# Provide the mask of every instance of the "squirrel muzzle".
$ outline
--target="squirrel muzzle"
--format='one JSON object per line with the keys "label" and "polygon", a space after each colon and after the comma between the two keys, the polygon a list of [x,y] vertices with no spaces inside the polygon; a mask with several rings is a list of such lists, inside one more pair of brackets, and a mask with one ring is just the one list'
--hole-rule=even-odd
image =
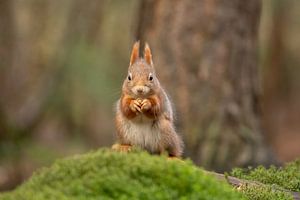
{"label": "squirrel muzzle", "polygon": [[150,88],[147,86],[142,85],[138,85],[136,86],[135,86],[131,89],[133,93],[137,96],[143,96],[147,95],[150,91]]}

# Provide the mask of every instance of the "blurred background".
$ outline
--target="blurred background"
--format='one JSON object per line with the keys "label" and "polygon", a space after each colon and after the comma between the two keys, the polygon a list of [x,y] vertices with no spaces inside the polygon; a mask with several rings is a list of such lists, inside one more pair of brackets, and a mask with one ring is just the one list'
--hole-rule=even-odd
{"label": "blurred background", "polygon": [[[114,104],[121,94],[121,85],[126,76],[132,44],[137,39],[148,40],[153,51],[154,63],[160,63],[162,55],[159,51],[160,46],[156,45],[153,39],[158,29],[148,29],[149,35],[145,34],[143,14],[160,9],[164,9],[164,5],[155,6],[158,1],[118,0],[67,0],[63,1],[15,0],[2,0],[0,4],[0,190],[8,190],[15,187],[31,175],[35,169],[48,165],[58,158],[111,145],[115,142],[114,113]],[[258,115],[260,133],[264,139],[263,145],[267,145],[278,162],[290,161],[300,156],[300,1],[292,0],[261,0],[261,18],[257,10],[252,14],[258,19],[257,45],[253,54],[257,55],[258,83],[261,93],[259,100],[261,111]],[[217,162],[203,162],[197,158],[201,154],[200,150],[192,151],[193,145],[188,142],[191,136],[185,132],[187,126],[180,114],[184,113],[180,107],[176,109],[180,115],[177,124],[187,143],[187,156],[191,157],[195,162],[208,168],[220,170],[231,168],[227,165],[222,168],[215,166]],[[162,82],[168,85],[175,105],[181,104],[180,98],[174,97],[172,90],[172,82],[165,80],[162,69]],[[158,20],[155,27],[161,26],[158,13],[154,20]],[[177,12],[171,6],[169,12]],[[238,9],[244,5],[237,5]],[[213,8],[210,13],[214,14]]]}

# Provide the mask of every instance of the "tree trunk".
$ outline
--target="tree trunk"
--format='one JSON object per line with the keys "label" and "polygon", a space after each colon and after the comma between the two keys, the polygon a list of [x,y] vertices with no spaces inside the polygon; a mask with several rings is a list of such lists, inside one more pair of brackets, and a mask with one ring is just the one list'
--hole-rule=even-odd
{"label": "tree trunk", "polygon": [[14,25],[13,8],[12,1],[0,1],[0,31],[1,35],[0,40],[0,142],[5,136],[7,125],[6,127],[7,122],[5,118],[5,114],[4,112],[6,104],[5,105],[6,98],[6,94],[5,92],[8,86],[5,80],[6,80],[6,76],[10,67],[11,67],[13,60],[14,42]]}
{"label": "tree trunk", "polygon": [[261,5],[260,0],[232,1],[189,0],[183,1],[170,1],[146,0],[141,3],[137,33],[137,39],[148,42],[153,50],[154,62],[158,75],[172,98],[176,106],[178,122],[177,126],[184,138],[186,146],[186,155],[191,157],[195,162],[209,169],[220,171],[226,170],[234,166],[255,165],[259,163],[266,164],[273,161],[273,157],[263,140],[260,122],[259,91],[259,81],[257,63],[257,36]]}

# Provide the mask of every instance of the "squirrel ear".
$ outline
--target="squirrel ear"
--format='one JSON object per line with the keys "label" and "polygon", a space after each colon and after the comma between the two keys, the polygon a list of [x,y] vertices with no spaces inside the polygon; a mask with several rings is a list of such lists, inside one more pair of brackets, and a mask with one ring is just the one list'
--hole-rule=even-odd
{"label": "squirrel ear", "polygon": [[145,43],[144,56],[145,61],[150,65],[152,65],[153,64],[151,50],[148,44],[149,43]]}
{"label": "squirrel ear", "polygon": [[138,58],[139,58],[139,54],[140,42],[138,41],[134,43],[133,48],[131,53],[130,62],[130,66],[134,63],[135,63]]}

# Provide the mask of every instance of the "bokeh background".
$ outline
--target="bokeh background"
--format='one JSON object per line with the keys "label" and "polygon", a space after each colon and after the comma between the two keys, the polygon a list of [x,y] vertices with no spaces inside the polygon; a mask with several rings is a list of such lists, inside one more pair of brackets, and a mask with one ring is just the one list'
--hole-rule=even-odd
{"label": "bokeh background", "polygon": [[[2,0],[0,4],[0,190],[8,190],[15,187],[31,175],[34,170],[40,167],[49,165],[56,159],[113,144],[115,140],[114,115],[114,104],[121,94],[121,83],[126,76],[130,53],[133,42],[137,39],[137,29],[139,29],[141,11],[145,5],[150,5],[137,0],[92,0],[88,1],[80,0],[51,1],[29,0]],[[300,1],[294,0],[263,0],[258,35],[258,67],[260,75],[260,85],[262,93],[261,104],[262,111],[261,120],[264,138],[279,163],[292,160],[300,156],[300,5]],[[154,63],[158,50],[153,48]],[[174,105],[180,104],[175,97]]]}

